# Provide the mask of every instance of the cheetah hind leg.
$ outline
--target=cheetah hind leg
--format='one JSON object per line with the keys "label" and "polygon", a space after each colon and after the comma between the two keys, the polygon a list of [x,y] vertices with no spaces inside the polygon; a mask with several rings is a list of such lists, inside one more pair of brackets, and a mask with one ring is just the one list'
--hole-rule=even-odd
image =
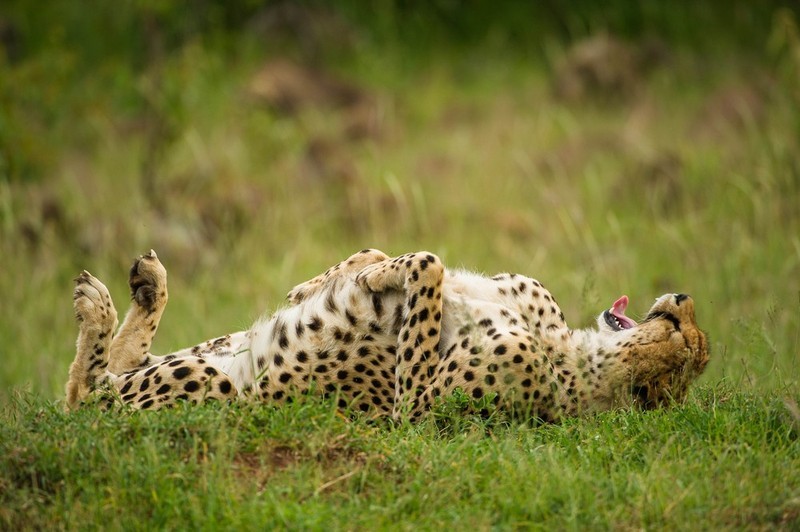
{"label": "cheetah hind leg", "polygon": [[420,397],[439,362],[439,345],[442,311],[442,286],[444,275],[444,268],[438,256],[423,251],[402,256],[365,267],[357,276],[356,282],[366,289],[375,292],[403,289],[405,294],[402,325],[399,332],[395,376],[395,401],[393,414],[396,419],[407,413],[415,420],[430,406],[431,394]]}
{"label": "cheetah hind leg", "polygon": [[109,375],[107,369],[111,342],[118,323],[117,313],[107,289],[104,284],[84,270],[75,281],[76,285],[73,295],[73,305],[79,328],[75,358],[70,367],[68,381],[66,387],[66,406],[68,410],[75,409],[98,387],[104,382]]}
{"label": "cheetah hind leg", "polygon": [[118,333],[113,340],[109,362],[109,371],[116,375],[152,364],[156,361],[149,352],[161,318],[166,306],[168,299],[166,270],[152,249],[149,253],[137,258],[130,269],[129,284],[132,300],[131,306]]}
{"label": "cheetah hind leg", "polygon": [[296,286],[287,294],[287,298],[291,304],[298,304],[324,289],[328,284],[336,280],[345,278],[350,275],[358,273],[365,267],[389,259],[388,255],[376,249],[364,249],[345,260],[333,266],[321,274],[303,283]]}

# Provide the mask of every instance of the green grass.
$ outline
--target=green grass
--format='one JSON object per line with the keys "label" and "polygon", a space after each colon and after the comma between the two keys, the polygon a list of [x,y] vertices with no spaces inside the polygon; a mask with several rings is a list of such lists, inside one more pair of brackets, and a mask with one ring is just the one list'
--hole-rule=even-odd
{"label": "green grass", "polygon": [[[218,7],[213,2],[185,22],[170,11],[174,3],[81,14],[68,2],[37,11],[16,0],[6,15],[24,31],[19,59],[0,58],[0,481],[0,528],[267,528],[439,528],[454,523],[486,528],[787,528],[800,527],[800,465],[798,461],[800,318],[800,35],[793,12],[743,3],[720,14],[701,5],[661,10],[656,2],[599,11],[588,4],[567,11],[505,13],[492,20],[487,7],[450,22],[459,3],[434,3],[411,14],[389,1],[375,14],[345,2],[341,12],[353,33],[326,49],[267,44],[244,25],[203,32]],[[287,290],[367,245],[393,254],[428,248],[448,264],[491,273],[510,270],[539,278],[555,293],[571,326],[583,326],[624,292],[631,297],[632,315],[645,312],[653,298],[668,291],[693,294],[700,324],[711,336],[712,360],[687,404],[665,412],[613,412],[556,426],[533,427],[447,415],[415,426],[388,427],[340,417],[326,404],[305,401],[280,410],[261,405],[212,406],[151,413],[60,412],[76,331],[71,306],[72,278],[85,268],[107,282],[121,314],[127,301],[126,273],[133,256],[154,247],[170,273],[170,302],[153,349],[161,353],[248,326],[258,315],[280,305]],[[553,72],[569,41],[605,28],[633,39],[661,34],[671,51],[669,62],[644,77],[632,98],[564,103],[551,94]],[[247,96],[247,83],[267,58],[286,54],[323,66],[371,94],[379,135],[346,141],[347,112],[315,108],[288,117]],[[153,35],[163,37],[163,50],[145,51]]]}
{"label": "green grass", "polygon": [[1,522],[6,529],[102,527],[108,529],[195,528],[381,529],[435,529],[450,525],[480,528],[647,529],[793,528],[800,524],[800,466],[799,419],[794,417],[778,397],[755,396],[721,386],[702,388],[688,404],[671,411],[610,413],[551,426],[531,427],[498,419],[482,420],[449,416],[411,426],[385,427],[343,417],[330,404],[305,400],[279,409],[254,405],[209,405],[155,413],[125,412],[104,413],[92,408],[68,415],[51,403],[29,395],[19,396],[2,416],[0,447]]}

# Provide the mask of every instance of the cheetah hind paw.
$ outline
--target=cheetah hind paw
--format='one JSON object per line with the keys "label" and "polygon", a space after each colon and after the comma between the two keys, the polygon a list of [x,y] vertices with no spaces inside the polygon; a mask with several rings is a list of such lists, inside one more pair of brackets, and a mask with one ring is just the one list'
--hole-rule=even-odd
{"label": "cheetah hind paw", "polygon": [[166,303],[167,293],[167,277],[166,270],[157,257],[156,252],[150,249],[150,252],[137,258],[131,267],[129,277],[129,283],[132,299],[141,307],[152,313],[158,305]]}
{"label": "cheetah hind paw", "polygon": [[88,272],[84,270],[75,280],[76,285],[73,294],[73,306],[77,322],[85,326],[96,326],[105,331],[112,332],[117,328],[117,313],[106,286]]}

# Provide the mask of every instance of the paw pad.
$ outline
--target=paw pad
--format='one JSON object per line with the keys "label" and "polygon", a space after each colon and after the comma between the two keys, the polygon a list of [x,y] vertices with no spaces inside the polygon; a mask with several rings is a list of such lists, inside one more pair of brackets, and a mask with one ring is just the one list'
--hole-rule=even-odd
{"label": "paw pad", "polygon": [[103,283],[84,270],[75,280],[75,288],[73,294],[73,303],[76,319],[80,322],[96,323],[106,328],[112,328],[116,318],[116,312],[113,306],[109,292]]}
{"label": "paw pad", "polygon": [[153,312],[161,299],[166,297],[166,271],[154,251],[150,249],[150,252],[136,259],[130,269],[129,282],[132,299],[140,306],[149,312]]}

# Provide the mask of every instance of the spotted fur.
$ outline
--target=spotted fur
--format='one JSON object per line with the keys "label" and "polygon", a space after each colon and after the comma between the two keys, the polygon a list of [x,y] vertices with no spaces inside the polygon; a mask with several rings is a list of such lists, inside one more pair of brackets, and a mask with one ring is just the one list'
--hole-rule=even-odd
{"label": "spotted fur", "polygon": [[549,421],[631,404],[650,409],[684,397],[689,384],[702,372],[708,360],[707,340],[696,324],[693,299],[681,294],[667,294],[658,299],[643,322],[630,329],[614,330],[599,316],[596,328],[571,330],[552,294],[536,280],[516,274],[503,274],[490,278],[467,272],[446,270],[437,256],[425,251],[390,258],[378,250],[363,250],[289,292],[289,306],[256,322],[250,330],[220,337],[166,356],[155,356],[148,351],[167,301],[166,272],[153,251],[137,260],[131,270],[132,306],[116,335],[117,316],[106,287],[85,271],[76,280],[74,304],[79,326],[76,358],[71,367],[67,390],[67,408],[75,408],[91,397],[114,398],[135,408],[150,409],[170,406],[181,400],[196,402],[240,398],[279,402],[301,393],[316,392],[336,397],[340,407],[376,414],[418,419],[440,398],[461,390],[476,400],[491,397],[496,407]]}

